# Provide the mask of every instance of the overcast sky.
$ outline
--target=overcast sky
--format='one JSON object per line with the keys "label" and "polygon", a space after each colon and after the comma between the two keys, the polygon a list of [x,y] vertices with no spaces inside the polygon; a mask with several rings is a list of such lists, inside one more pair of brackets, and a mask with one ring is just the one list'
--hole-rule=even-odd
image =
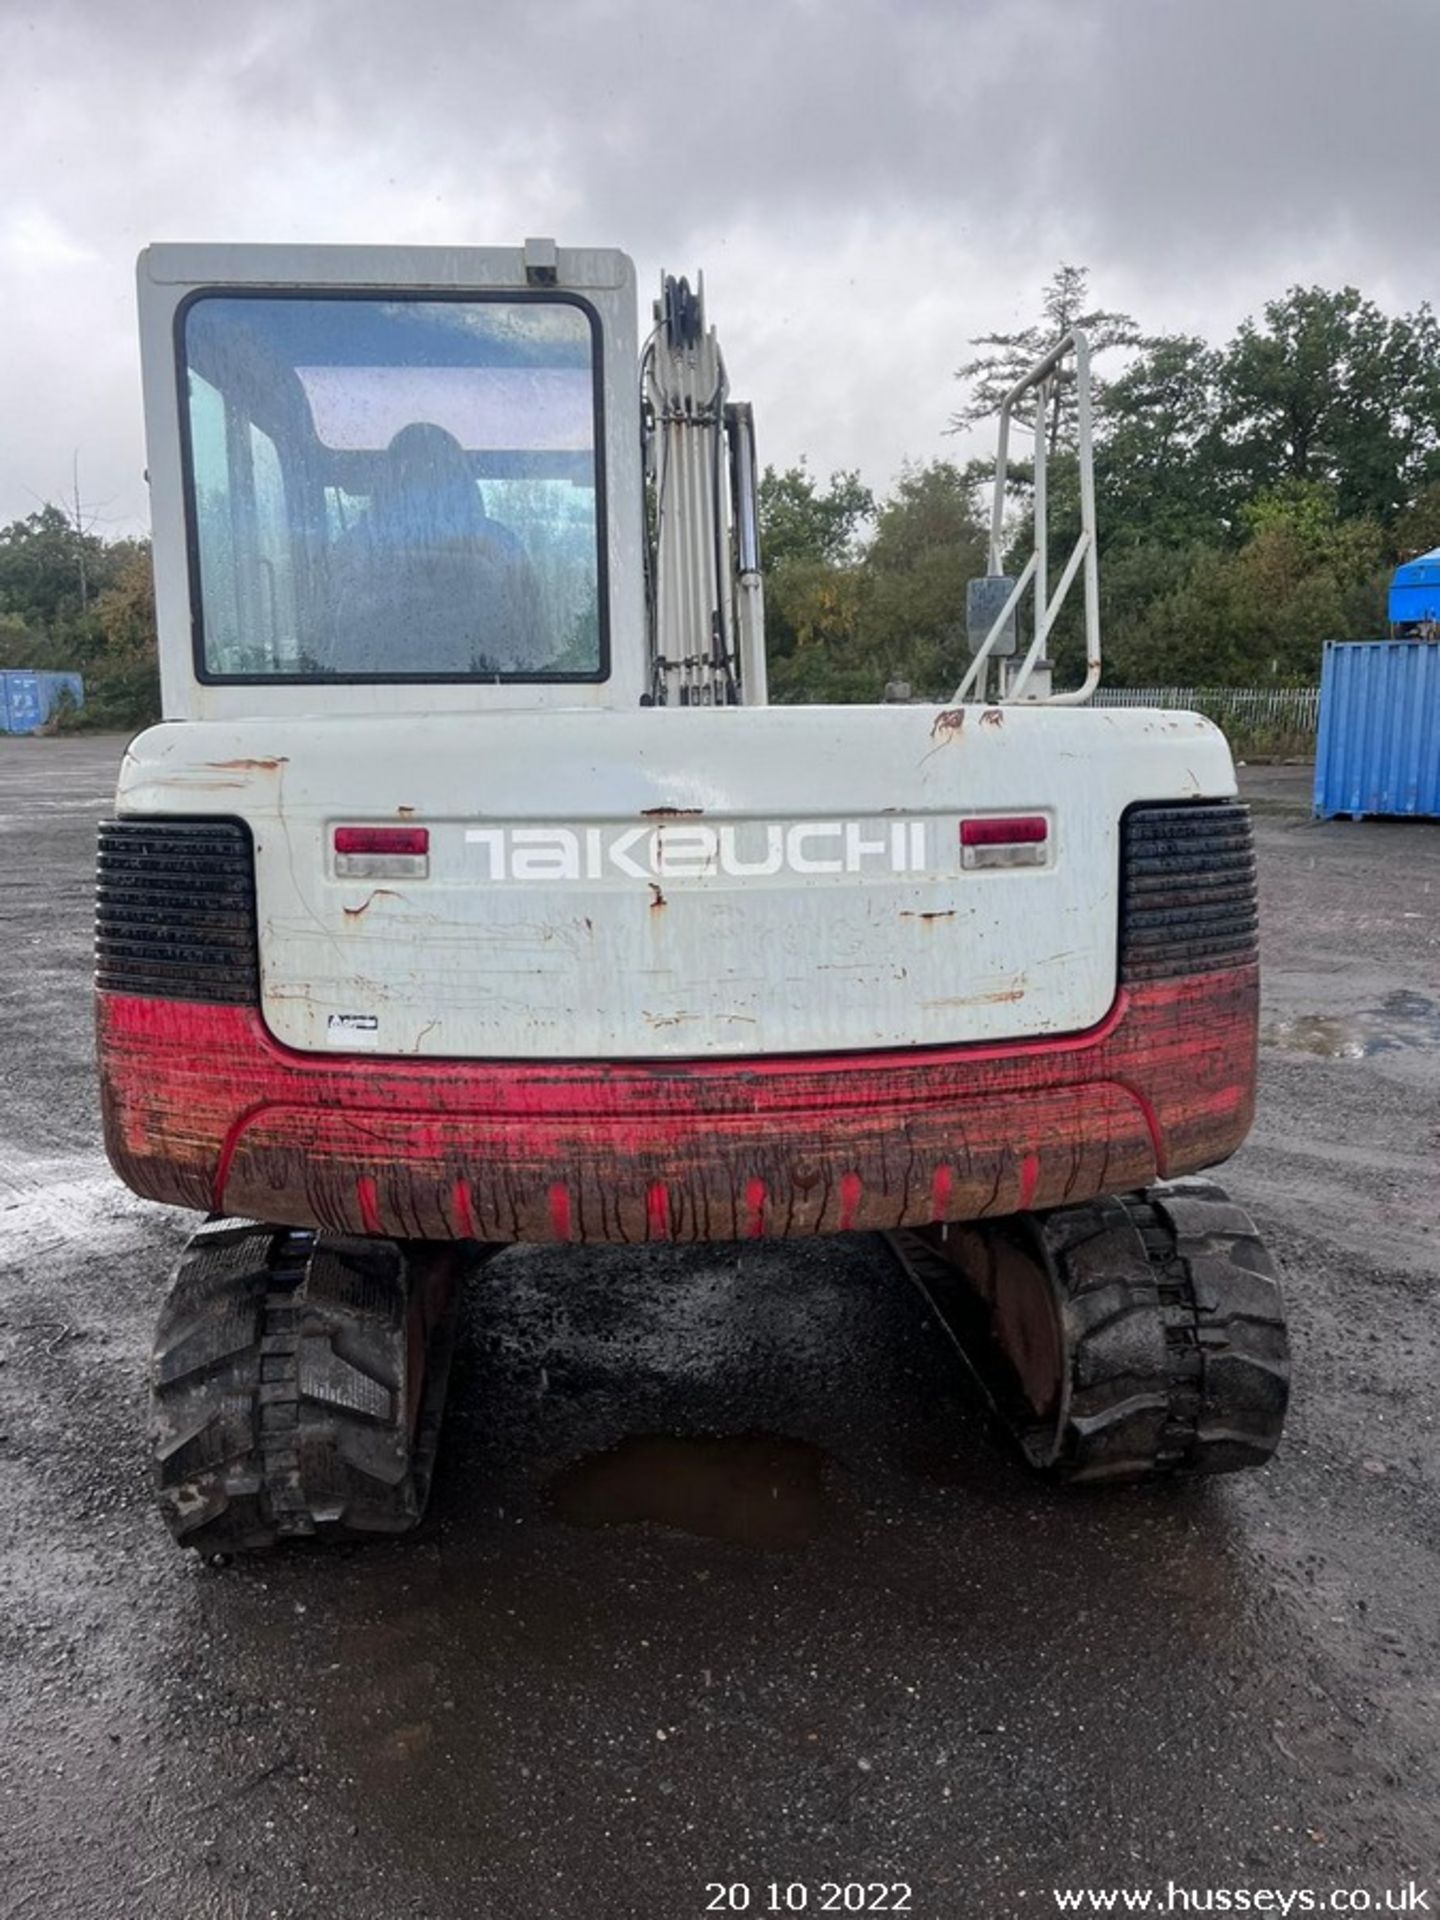
{"label": "overcast sky", "polygon": [[785,464],[807,452],[818,473],[853,464],[883,488],[903,462],[954,452],[943,431],[969,335],[1028,321],[1040,287],[1061,258],[1091,267],[1095,296],[1154,327],[1225,335],[1266,297],[1295,281],[1356,284],[1389,306],[1440,296],[1435,89],[1440,67],[1440,0],[673,0],[43,0],[0,0],[0,521],[66,492],[77,451],[84,494],[115,532],[146,521],[132,286],[134,253],[152,238],[513,243],[534,232],[631,252],[647,299],[660,270],[703,270],[737,395],[755,401],[762,458]]}

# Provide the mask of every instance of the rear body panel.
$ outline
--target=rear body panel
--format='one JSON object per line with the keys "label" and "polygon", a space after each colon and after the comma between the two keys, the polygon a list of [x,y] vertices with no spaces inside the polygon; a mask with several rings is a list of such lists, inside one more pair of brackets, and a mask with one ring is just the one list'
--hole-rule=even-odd
{"label": "rear body panel", "polygon": [[[156,1200],[290,1224],[400,1237],[615,1241],[740,1238],[920,1224],[1060,1205],[1216,1164],[1242,1141],[1252,1116],[1258,995],[1251,853],[1224,741],[1193,715],[891,708],[292,721],[157,728],[126,756],[117,821],[102,838],[99,1040],[108,1151],[127,1184]],[[399,822],[429,828],[423,875],[390,881],[337,873],[335,827]],[[965,866],[959,823],[1013,814],[1047,822],[1043,858],[1013,869]]]}
{"label": "rear body panel", "polygon": [[510,1241],[718,1240],[918,1225],[1073,1203],[1217,1164],[1240,1145],[1252,1120],[1259,980],[1254,962],[1219,972],[1123,988],[1102,1027],[1087,1036],[1017,1045],[742,1061],[544,1064],[388,1061],[297,1055],[277,1046],[253,1009],[101,995],[99,1015],[107,1148],[116,1171],[136,1192],[171,1204],[352,1233]]}
{"label": "rear body panel", "polygon": [[[1114,711],[888,708],[436,714],[160,726],[134,742],[122,768],[119,814],[236,817],[254,837],[262,1019],[274,1041],[293,1052],[459,1060],[695,1060],[1024,1041],[1087,1031],[1103,1021],[1116,996],[1120,817],[1133,802],[1231,795],[1234,772],[1221,735],[1197,716]],[[341,878],[332,845],[337,826],[424,825],[431,839],[424,876]],[[967,868],[961,859],[960,820],[1014,814],[1044,818],[1047,837],[1033,865]]]}

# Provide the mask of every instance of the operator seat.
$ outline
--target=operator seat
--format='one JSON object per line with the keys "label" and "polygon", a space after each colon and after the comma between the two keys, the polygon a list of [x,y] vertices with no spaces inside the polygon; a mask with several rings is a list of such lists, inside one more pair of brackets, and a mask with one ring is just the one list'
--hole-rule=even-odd
{"label": "operator seat", "polygon": [[391,440],[376,474],[367,515],[340,546],[334,583],[334,619],[330,667],[348,673],[495,673],[537,671],[545,666],[535,569],[513,531],[489,516],[465,452],[453,434],[435,424],[418,422],[405,426]]}

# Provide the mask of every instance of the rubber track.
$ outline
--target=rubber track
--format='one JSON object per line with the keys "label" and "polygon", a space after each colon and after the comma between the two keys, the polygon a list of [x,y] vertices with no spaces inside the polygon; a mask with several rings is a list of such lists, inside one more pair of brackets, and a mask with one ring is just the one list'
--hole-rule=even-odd
{"label": "rubber track", "polygon": [[[424,1510],[438,1438],[453,1332],[455,1286],[451,1252],[276,1229],[241,1220],[207,1222],[185,1248],[159,1320],[151,1376],[155,1483],[162,1512],[177,1541],[203,1552],[254,1550],[297,1536],[403,1531],[417,1524]],[[427,1329],[422,1398],[412,1434],[409,1345],[418,1324]]]}
{"label": "rubber track", "polygon": [[1046,1423],[1018,1409],[1005,1369],[978,1330],[976,1313],[946,1311],[939,1255],[918,1235],[891,1235],[893,1248],[947,1327],[994,1412],[1031,1464],[1057,1481],[1079,1484],[1221,1473],[1264,1464],[1279,1441],[1286,1411],[1290,1369],[1284,1310],[1275,1270],[1248,1216],[1211,1181],[1184,1180],[1030,1218],[1055,1286],[1068,1359],[1065,1385]]}
{"label": "rubber track", "polygon": [[1289,1401],[1290,1355],[1284,1305],[1275,1268],[1249,1216],[1214,1183],[1194,1179],[1157,1187],[1124,1201],[1154,1271],[1165,1331],[1170,1390],[1169,1414],[1156,1466],[1161,1472],[1216,1473],[1263,1465],[1279,1442]]}

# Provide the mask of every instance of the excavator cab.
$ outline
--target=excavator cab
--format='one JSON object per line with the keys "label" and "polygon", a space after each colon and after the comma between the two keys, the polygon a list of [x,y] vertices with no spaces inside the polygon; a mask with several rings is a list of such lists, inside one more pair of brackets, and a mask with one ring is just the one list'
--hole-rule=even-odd
{"label": "excavator cab", "polygon": [[[637,547],[639,429],[633,393],[606,435],[624,387],[634,387],[633,287],[615,255],[581,273],[579,289],[547,284],[524,256],[478,257],[470,270],[485,286],[367,285],[382,269],[396,282],[401,262],[346,252],[343,285],[317,270],[300,286],[256,279],[265,250],[153,248],[142,263],[143,324],[157,376],[148,393],[156,522],[185,528],[185,544],[161,559],[166,612],[185,615],[190,658],[167,659],[166,707],[195,704],[212,713],[249,711],[280,688],[323,690],[326,713],[372,710],[376,687],[463,686],[473,704],[541,703],[541,689],[619,688],[611,655],[612,559]],[[619,668],[630,698],[638,697],[641,662]]]}
{"label": "excavator cab", "polygon": [[[152,1374],[156,1486],[175,1537],[205,1551],[417,1523],[435,1450],[457,1288],[467,1269],[519,1242],[632,1243],[880,1231],[930,1299],[1032,1465],[1060,1479],[1123,1479],[1258,1464],[1279,1438],[1289,1367],[1275,1278],[1249,1220],[1200,1174],[1239,1146],[1253,1113],[1258,988],[1253,850],[1224,737],[1202,717],[1088,708],[1101,660],[1084,339],[1063,341],[1006,403],[984,634],[964,683],[946,703],[823,708],[767,704],[754,424],[729,382],[701,288],[667,278],[641,342],[633,267],[623,254],[530,241],[515,249],[152,247],[140,259],[140,307],[165,720],[131,743],[100,839],[96,987],[101,1092],[110,1161],[135,1192],[204,1215],[162,1312]],[[1035,551],[1008,575],[1003,500],[1007,434],[1042,423],[1061,364],[1075,368],[1082,414],[1080,529],[1051,586],[1043,448],[1037,444]],[[1087,643],[1081,684],[1055,691],[1044,655],[1058,609],[1078,582]]]}

